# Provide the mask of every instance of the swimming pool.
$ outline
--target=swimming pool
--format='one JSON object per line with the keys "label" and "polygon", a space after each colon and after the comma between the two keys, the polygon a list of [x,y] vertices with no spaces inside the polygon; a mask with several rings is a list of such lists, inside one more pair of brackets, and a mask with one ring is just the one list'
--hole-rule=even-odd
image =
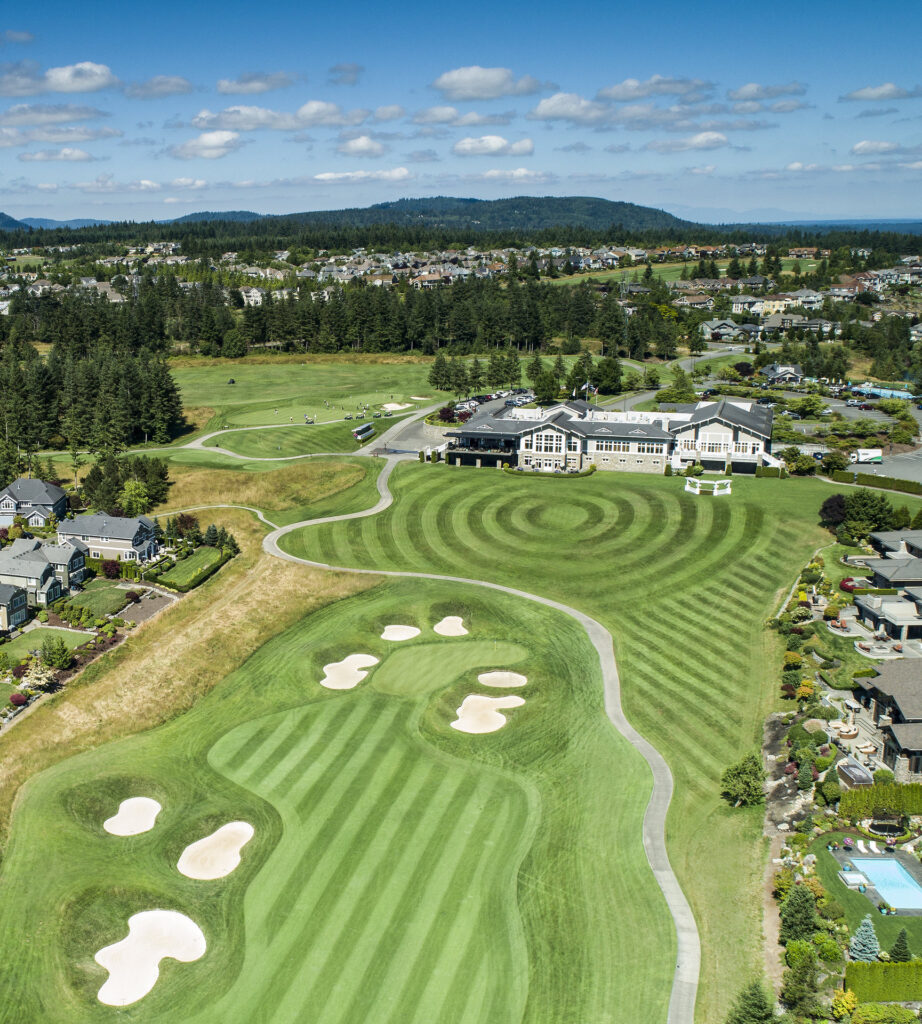
{"label": "swimming pool", "polygon": [[911,910],[922,910],[922,887],[913,878],[902,864],[892,858],[850,858],[854,868],[864,874],[877,891],[882,899],[896,909]]}

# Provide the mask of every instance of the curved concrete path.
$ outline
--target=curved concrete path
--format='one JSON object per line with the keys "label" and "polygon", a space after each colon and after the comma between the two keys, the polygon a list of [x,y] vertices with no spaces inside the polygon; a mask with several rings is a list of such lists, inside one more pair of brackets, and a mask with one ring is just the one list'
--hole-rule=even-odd
{"label": "curved concrete path", "polygon": [[263,548],[267,553],[288,561],[343,573],[426,579],[473,585],[502,592],[552,608],[570,616],[583,627],[599,656],[603,679],[606,712],[614,727],[646,759],[653,777],[653,790],[644,816],[643,841],[646,856],[673,918],[677,935],[677,959],[666,1024],[693,1024],[701,957],[698,931],[690,906],[670,865],[665,840],[665,821],[673,791],[673,779],[668,765],[656,749],[632,727],[622,710],[620,684],[611,635],[600,623],[577,609],[538,595],[487,581],[430,573],[348,568],[302,559],[281,549],[278,542],[282,536],[306,526],[375,516],[389,507],[394,499],[389,487],[389,478],[398,462],[413,458],[405,455],[389,456],[377,480],[379,500],[373,507],[357,512],[302,521],[275,529],[263,539]]}

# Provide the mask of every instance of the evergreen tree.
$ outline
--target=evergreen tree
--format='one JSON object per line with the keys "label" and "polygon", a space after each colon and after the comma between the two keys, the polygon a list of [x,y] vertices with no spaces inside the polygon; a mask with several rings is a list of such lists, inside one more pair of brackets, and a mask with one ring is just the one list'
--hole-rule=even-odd
{"label": "evergreen tree", "polygon": [[[559,388],[566,375],[566,369],[564,361],[561,355],[558,355],[555,360],[552,371],[554,377],[557,383]],[[922,517],[922,511],[921,509],[918,516]]]}
{"label": "evergreen tree", "polygon": [[784,972],[781,991],[781,1001],[789,1010],[800,1016],[813,1016],[818,1008],[818,968],[815,960],[806,959]]}
{"label": "evergreen tree", "polygon": [[451,388],[451,382],[449,369],[449,365],[442,351],[438,350],[428,376],[428,383],[434,388],[438,390],[449,391]]}
{"label": "evergreen tree", "polygon": [[912,958],[908,945],[907,933],[904,927],[900,932],[889,952],[890,960],[894,962],[909,962]]}
{"label": "evergreen tree", "polygon": [[540,356],[536,353],[528,365],[525,372],[528,379],[534,384],[545,369],[544,364]]}
{"label": "evergreen tree", "polygon": [[896,530],[902,530],[910,528],[911,516],[908,507],[904,505],[894,510],[891,525],[891,529]]}
{"label": "evergreen tree", "polygon": [[204,537],[204,545],[211,547],[219,547],[218,529],[213,523],[207,527]]}
{"label": "evergreen tree", "polygon": [[479,392],[483,386],[484,380],[484,370],[480,361],[474,356],[468,368],[468,377],[471,391],[475,393]]}
{"label": "evergreen tree", "polygon": [[801,764],[799,769],[797,783],[799,790],[804,791],[812,789],[813,785],[813,767],[812,763],[809,759],[805,759]]}
{"label": "evergreen tree", "polygon": [[552,373],[543,369],[534,382],[534,387],[535,399],[537,403],[544,405],[552,404],[557,401],[560,389]]}
{"label": "evergreen tree", "polygon": [[613,357],[607,356],[600,359],[595,369],[596,385],[601,393],[608,395],[618,394],[621,390],[622,384],[622,369],[620,361]]}
{"label": "evergreen tree", "polygon": [[749,806],[764,803],[764,786],[766,774],[759,754],[754,752],[745,756],[738,762],[727,768],[723,774],[721,781],[723,796],[734,806]]}
{"label": "evergreen tree", "polygon": [[865,962],[872,962],[877,960],[880,949],[879,943],[870,914],[866,914],[852,938],[849,945],[849,952],[852,959]]}
{"label": "evergreen tree", "polygon": [[916,530],[922,530],[922,509],[921,507],[912,520],[911,525],[911,529]]}
{"label": "evergreen tree", "polygon": [[775,1019],[774,1008],[774,1003],[761,981],[753,981],[744,988],[734,1003],[726,1020],[726,1024],[774,1024]]}
{"label": "evergreen tree", "polygon": [[783,944],[800,939],[811,939],[817,924],[815,896],[810,889],[803,885],[797,885],[792,888],[782,905],[780,915],[781,921],[780,940]]}

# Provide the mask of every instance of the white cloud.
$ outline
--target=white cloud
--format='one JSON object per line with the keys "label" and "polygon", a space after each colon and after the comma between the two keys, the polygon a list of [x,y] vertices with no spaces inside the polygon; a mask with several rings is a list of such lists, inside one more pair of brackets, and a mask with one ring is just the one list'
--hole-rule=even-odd
{"label": "white cloud", "polygon": [[840,101],[889,101],[922,97],[922,86],[916,86],[911,89],[900,87],[890,81],[877,86],[868,86],[851,92],[840,97]]}
{"label": "white cloud", "polygon": [[512,170],[492,169],[477,175],[467,176],[467,180],[479,180],[497,182],[521,183],[534,182],[545,182],[555,180],[555,176],[546,172],[536,171],[524,168],[517,168]]}
{"label": "white cloud", "polygon": [[611,111],[603,104],[585,99],[577,94],[560,92],[541,100],[538,104],[527,116],[534,120],[557,121],[566,121],[579,124],[597,124],[610,118]]}
{"label": "white cloud", "polygon": [[216,113],[204,109],[192,118],[191,125],[196,128],[211,130],[243,131],[268,130],[293,131],[303,127],[295,115],[253,105],[235,105]]}
{"label": "white cloud", "polygon": [[335,126],[356,125],[366,120],[370,112],[362,108],[349,111],[343,111],[339,104],[316,100],[312,100],[302,105],[295,114],[302,126],[329,125]]}
{"label": "white cloud", "polygon": [[898,164],[901,168],[911,170],[922,170],[922,160],[910,162],[902,163]]}
{"label": "white cloud", "polygon": [[738,114],[748,115],[760,112],[765,109],[761,102],[752,100],[734,103],[733,111]]}
{"label": "white cloud", "polygon": [[403,107],[397,104],[379,106],[374,112],[374,120],[378,122],[387,122],[397,120],[401,118],[405,115],[405,111]]}
{"label": "white cloud", "polygon": [[8,29],[0,33],[0,41],[8,43],[19,44],[25,44],[33,42],[35,38],[33,34],[27,31],[20,31]]}
{"label": "white cloud", "polygon": [[793,81],[785,84],[770,85],[751,82],[728,92],[728,98],[737,101],[760,101],[788,95],[797,96],[806,93],[806,87],[801,83]]}
{"label": "white cloud", "polygon": [[531,155],[534,151],[534,144],[530,138],[523,139],[515,142],[510,142],[502,136],[494,135],[488,135],[477,138],[471,137],[462,139],[455,143],[452,150],[457,156],[474,156],[491,155],[516,156]]}
{"label": "white cloud", "polygon": [[349,86],[357,84],[359,78],[365,69],[363,65],[351,62],[343,62],[332,66],[328,69],[329,77],[328,81],[330,85]]}
{"label": "white cloud", "polygon": [[141,99],[153,99],[171,96],[188,94],[194,91],[194,87],[190,81],[182,76],[170,75],[159,75],[142,82],[136,82],[127,84],[124,89],[125,95],[130,98]]}
{"label": "white cloud", "polygon": [[224,130],[217,130],[203,133],[196,137],[178,145],[171,146],[167,152],[172,156],[179,159],[219,159],[240,148],[243,144],[238,133],[234,131]]}
{"label": "white cloud", "polygon": [[117,182],[112,174],[101,174],[91,181],[75,183],[66,187],[89,193],[151,192],[159,191],[161,187],[159,183],[145,179],[128,182]]}
{"label": "white cloud", "polygon": [[800,100],[794,99],[788,99],[786,100],[780,100],[771,104],[768,109],[774,113],[789,113],[804,109],[808,109],[811,105]]}
{"label": "white cloud", "polygon": [[601,89],[598,94],[600,98],[619,102],[628,101],[654,96],[686,96],[703,92],[710,92],[714,87],[714,83],[698,79],[666,77],[657,74],[644,81],[629,77],[620,83]]}
{"label": "white cloud", "polygon": [[658,140],[649,142],[644,148],[650,150],[666,153],[693,150],[710,150],[724,147],[730,145],[727,138],[723,133],[712,131],[704,131],[683,139]]}
{"label": "white cloud", "polygon": [[192,120],[193,127],[208,130],[222,130],[242,132],[261,130],[296,131],[317,125],[336,126],[347,126],[361,124],[370,114],[364,109],[345,111],[337,104],[314,100],[306,103],[293,113],[283,112],[253,105],[235,105],[218,112],[203,109]]}
{"label": "white cloud", "polygon": [[175,189],[181,189],[185,190],[190,189],[198,190],[207,186],[207,181],[204,179],[199,179],[187,177],[180,177],[174,179],[170,182],[170,186]]}
{"label": "white cloud", "polygon": [[33,126],[70,123],[110,116],[105,112],[93,107],[68,104],[17,104],[0,113],[0,125],[23,126]]}
{"label": "white cloud", "polygon": [[354,138],[341,142],[337,149],[341,155],[373,158],[382,156],[386,151],[386,146],[367,135],[361,135]]}
{"label": "white cloud", "polygon": [[567,153],[584,153],[592,151],[592,147],[581,141],[577,141],[555,148],[555,151]]}
{"label": "white cloud", "polygon": [[35,142],[59,144],[68,144],[85,142],[105,138],[119,137],[123,133],[113,128],[92,128],[84,125],[74,126],[50,126],[25,129],[9,127],[0,127],[0,148],[5,148],[28,145]]}
{"label": "white cloud", "polygon": [[688,169],[691,174],[702,176],[707,176],[713,174],[717,168],[712,163],[711,165],[707,165],[692,167]]}
{"label": "white cloud", "polygon": [[23,152],[18,155],[18,160],[26,162],[87,162],[96,159],[83,149],[68,147],[63,147],[57,150],[45,150],[33,152]]}
{"label": "white cloud", "polygon": [[454,101],[487,100],[507,96],[520,96],[533,94],[551,86],[541,82],[527,74],[516,80],[511,69],[499,67],[485,68],[478,65],[472,65],[457,68],[441,74],[432,84],[432,88],[442,93],[445,98]]}
{"label": "white cloud", "polygon": [[417,112],[413,118],[414,123],[421,124],[454,124],[459,116],[459,112],[455,107],[449,106],[433,106]]}
{"label": "white cloud", "polygon": [[27,96],[50,92],[72,93],[91,92],[118,86],[119,82],[108,66],[91,62],[81,62],[71,65],[50,68],[43,72],[35,62],[23,61],[0,66],[0,96]]}
{"label": "white cloud", "polygon": [[791,172],[813,172],[821,169],[819,164],[813,163],[804,163],[800,161],[795,161],[786,165],[785,170]]}
{"label": "white cloud", "polygon": [[418,111],[413,118],[414,123],[422,125],[439,125],[461,127],[473,127],[491,125],[508,125],[514,116],[514,112],[505,112],[496,114],[484,115],[472,111],[462,114],[454,106],[442,105],[437,105]]}
{"label": "white cloud", "polygon": [[325,172],[314,175],[312,180],[323,183],[350,183],[371,181],[388,182],[402,182],[413,178],[411,173],[406,167],[399,167],[388,170],[340,172]]}
{"label": "white cloud", "polygon": [[878,155],[896,152],[903,148],[897,143],[885,141],[869,140],[863,140],[852,146],[851,153],[854,155]]}
{"label": "white cloud", "polygon": [[293,84],[296,77],[286,72],[257,72],[242,73],[235,79],[220,79],[217,84],[218,93],[228,95],[255,95],[287,87]]}

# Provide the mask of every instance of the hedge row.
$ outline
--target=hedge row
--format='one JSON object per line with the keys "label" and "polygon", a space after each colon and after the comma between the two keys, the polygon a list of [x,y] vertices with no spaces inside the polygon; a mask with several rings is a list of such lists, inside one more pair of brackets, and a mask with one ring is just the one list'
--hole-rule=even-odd
{"label": "hedge row", "polygon": [[148,581],[169,590],[181,593],[187,593],[203,583],[233,557],[230,553],[225,551],[220,559],[211,565],[203,567],[186,584],[170,583],[161,581],[158,575],[154,574],[147,577]]}
{"label": "hedge row", "polygon": [[899,590],[895,588],[874,588],[869,587],[865,588],[856,588],[853,592],[854,595],[877,595],[881,596],[886,595],[895,595],[899,593]]}
{"label": "hedge row", "polygon": [[780,467],[769,467],[757,466],[755,470],[755,476],[761,478],[787,478],[788,474]]}
{"label": "hedge row", "polygon": [[833,473],[832,478],[835,482],[846,483],[856,483],[861,486],[893,490],[913,494],[922,495],[922,486],[919,482],[872,474],[851,472],[839,470]]}
{"label": "hedge row", "polygon": [[846,966],[845,987],[855,992],[861,1002],[875,1002],[879,1001],[906,1002],[922,1000],[922,959],[906,962],[849,962]]}
{"label": "hedge row", "polygon": [[922,783],[901,784],[897,783],[882,783],[866,787],[860,787],[846,791],[842,796],[840,806],[840,813],[844,816],[856,819],[872,817],[879,812],[910,815],[922,815]]}
{"label": "hedge row", "polygon": [[[589,468],[573,473],[569,472],[553,473],[542,472],[537,475],[556,477],[564,477],[569,479],[589,476],[596,472],[598,467],[594,464],[590,464]],[[515,468],[503,463],[503,472],[518,476],[523,475],[527,473],[530,477],[535,471]]]}

